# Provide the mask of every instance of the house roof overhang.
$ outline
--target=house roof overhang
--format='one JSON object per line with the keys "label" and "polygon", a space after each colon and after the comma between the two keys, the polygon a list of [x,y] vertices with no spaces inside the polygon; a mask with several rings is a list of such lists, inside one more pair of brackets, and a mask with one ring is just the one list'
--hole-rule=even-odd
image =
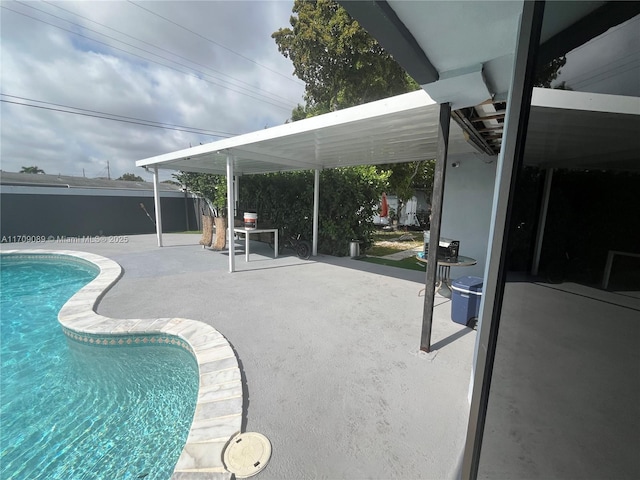
{"label": "house roof overhang", "polygon": [[[478,147],[486,152],[497,154],[501,148],[504,115],[513,66],[518,28],[523,7],[522,0],[498,1],[452,1],[408,2],[404,0],[339,0],[347,10],[438,103],[450,103],[456,120]],[[640,13],[640,2],[593,1],[587,2],[555,1],[545,3],[545,11],[537,57],[538,65],[544,65]]]}
{"label": "house roof overhang", "polygon": [[[404,0],[340,0],[341,5],[359,22],[438,103],[450,102],[453,110],[477,105],[489,99],[506,100],[513,65],[518,27],[523,4],[522,0],[462,2],[456,1],[408,2]],[[640,13],[640,2],[558,1],[545,3],[545,21],[542,29],[539,59],[541,63],[546,63]]]}

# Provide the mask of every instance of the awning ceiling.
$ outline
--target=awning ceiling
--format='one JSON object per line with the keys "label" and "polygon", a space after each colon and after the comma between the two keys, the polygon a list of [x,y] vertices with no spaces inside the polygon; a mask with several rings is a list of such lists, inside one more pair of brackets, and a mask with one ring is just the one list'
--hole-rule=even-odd
{"label": "awning ceiling", "polygon": [[549,89],[534,88],[524,159],[525,164],[546,167],[578,169],[640,171],[640,98]]}
{"label": "awning ceiling", "polygon": [[[414,92],[316,117],[138,161],[136,165],[205,173],[226,174],[227,152],[233,156],[235,173],[240,175],[283,171],[330,168],[368,164],[395,163],[434,158],[436,153],[438,112],[439,108],[423,90]],[[640,170],[640,102],[639,98],[544,89],[534,89],[525,159],[525,163],[541,167]],[[449,145],[449,158],[477,152],[466,140],[459,126],[452,121]],[[611,156],[613,143],[616,154]]]}

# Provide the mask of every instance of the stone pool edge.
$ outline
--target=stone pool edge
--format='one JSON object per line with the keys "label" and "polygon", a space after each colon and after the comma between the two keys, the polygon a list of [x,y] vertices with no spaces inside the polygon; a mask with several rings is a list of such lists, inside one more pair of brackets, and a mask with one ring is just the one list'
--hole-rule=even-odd
{"label": "stone pool edge", "polygon": [[241,431],[243,408],[243,394],[240,371],[235,353],[224,336],[211,326],[198,321],[182,318],[130,319],[116,319],[99,315],[95,310],[103,296],[122,277],[122,268],[118,263],[105,257],[85,252],[36,249],[31,250],[3,250],[1,254],[9,254],[18,256],[39,255],[65,256],[87,261],[99,268],[98,276],[82,288],[68,300],[58,313],[58,320],[65,334],[76,341],[92,342],[101,337],[114,346],[117,337],[130,338],[139,335],[166,335],[184,340],[187,345],[181,345],[193,355],[198,365],[199,383],[196,407],[187,440],[172,474],[172,480],[203,479],[231,479],[233,475],[224,468],[223,453],[225,446],[232,437]]}

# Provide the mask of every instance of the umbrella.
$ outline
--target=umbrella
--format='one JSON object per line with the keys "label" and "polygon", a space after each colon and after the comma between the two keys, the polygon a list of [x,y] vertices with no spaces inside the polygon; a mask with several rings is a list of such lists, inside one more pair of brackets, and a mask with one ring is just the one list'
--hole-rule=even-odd
{"label": "umbrella", "polygon": [[389,212],[388,204],[387,200],[386,193],[382,193],[381,206],[381,210],[380,217],[387,217]]}

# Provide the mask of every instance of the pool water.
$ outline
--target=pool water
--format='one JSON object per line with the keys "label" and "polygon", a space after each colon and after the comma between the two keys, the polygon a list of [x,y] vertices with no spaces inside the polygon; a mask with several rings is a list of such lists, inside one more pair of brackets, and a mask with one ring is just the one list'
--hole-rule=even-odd
{"label": "pool water", "polygon": [[0,314],[1,360],[0,383],[0,479],[169,479],[188,435],[197,397],[198,383],[197,365],[192,355],[177,346],[92,346],[73,341],[64,335],[57,320],[57,313],[69,298],[97,275],[97,269],[79,262],[48,260],[24,260],[2,255],[0,259],[1,285]]}

